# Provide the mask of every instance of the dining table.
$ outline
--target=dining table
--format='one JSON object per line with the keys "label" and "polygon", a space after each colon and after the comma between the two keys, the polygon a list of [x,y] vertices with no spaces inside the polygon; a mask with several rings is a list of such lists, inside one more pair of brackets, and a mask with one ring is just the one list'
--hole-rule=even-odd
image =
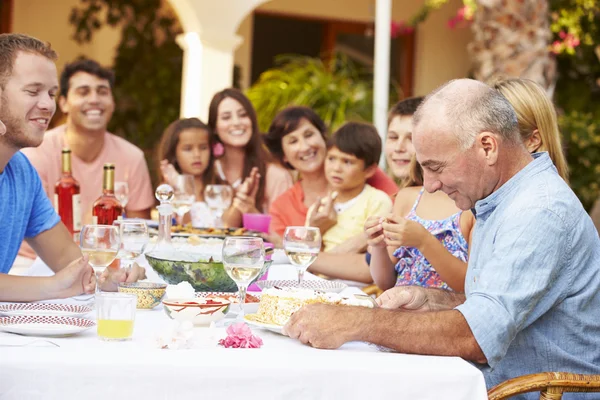
{"label": "dining table", "polygon": [[[221,347],[217,342],[226,336],[226,328],[210,327],[194,327],[186,345],[175,349],[163,349],[159,340],[174,324],[160,305],[150,310],[136,310],[133,338],[129,341],[113,342],[99,340],[95,327],[69,337],[50,338],[23,336],[0,332],[0,400],[50,399],[73,400],[95,399],[102,400],[128,399],[272,399],[408,399],[487,400],[486,386],[483,375],[474,365],[458,357],[425,356],[397,353],[365,342],[350,342],[335,350],[316,349],[278,333],[252,327],[253,334],[262,338],[263,347],[250,349]],[[268,279],[295,279],[296,268],[281,259],[270,267]],[[50,271],[39,258],[24,275],[49,275]],[[162,281],[142,257],[137,262],[147,269],[148,281]],[[93,298],[80,297],[53,301],[64,303],[79,303]],[[349,286],[340,294],[349,296],[361,290]],[[320,278],[306,272],[305,279],[316,280]],[[92,311],[87,318],[96,319]]]}

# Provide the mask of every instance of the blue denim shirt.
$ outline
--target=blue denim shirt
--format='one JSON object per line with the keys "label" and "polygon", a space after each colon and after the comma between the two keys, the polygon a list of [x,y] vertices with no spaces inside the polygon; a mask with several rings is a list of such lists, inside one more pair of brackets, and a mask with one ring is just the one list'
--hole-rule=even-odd
{"label": "blue denim shirt", "polygon": [[[527,374],[549,371],[563,371],[592,374],[600,374],[600,238],[590,218],[573,192],[557,173],[547,153],[535,154],[534,160],[491,195],[477,202],[474,210],[477,220],[474,230],[465,286],[466,301],[457,308],[464,316],[488,361],[488,365],[480,366],[489,388],[507,379]],[[539,394],[530,394],[522,398],[538,398]]]}

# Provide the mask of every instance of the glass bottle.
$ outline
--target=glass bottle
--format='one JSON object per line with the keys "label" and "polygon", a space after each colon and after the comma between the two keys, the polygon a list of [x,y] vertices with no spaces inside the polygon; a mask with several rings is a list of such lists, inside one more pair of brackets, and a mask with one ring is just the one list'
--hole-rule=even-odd
{"label": "glass bottle", "polygon": [[114,191],[114,181],[115,165],[111,163],[107,163],[104,165],[103,186],[103,194],[94,202],[92,215],[93,215],[95,224],[104,225],[112,225],[114,221],[121,218],[123,210],[122,206],[115,196]]}
{"label": "glass bottle", "polygon": [[75,240],[78,240],[81,227],[80,186],[77,180],[72,176],[71,151],[68,147],[62,150],[62,173],[60,178],[55,185],[54,204],[56,212],[60,216],[61,220]]}

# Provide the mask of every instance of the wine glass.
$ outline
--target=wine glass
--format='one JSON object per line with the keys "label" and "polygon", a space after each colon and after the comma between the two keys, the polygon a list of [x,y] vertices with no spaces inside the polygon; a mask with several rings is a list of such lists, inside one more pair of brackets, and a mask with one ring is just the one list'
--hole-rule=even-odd
{"label": "wine glass", "polygon": [[142,254],[145,247],[149,242],[149,237],[148,228],[146,222],[141,220],[123,220],[119,221],[115,221],[113,224],[119,227],[120,235],[121,248],[117,255],[118,258],[124,261],[124,265],[123,268],[130,268],[136,258]]}
{"label": "wine glass", "polygon": [[219,228],[223,226],[222,217],[223,213],[230,207],[233,199],[233,188],[228,185],[207,185],[204,192],[204,197],[205,201],[215,216],[214,226]]}
{"label": "wine glass", "polygon": [[[98,279],[104,271],[115,259],[120,246],[120,239],[119,230],[116,226],[106,225],[85,225],[80,232],[80,246],[82,253],[88,255],[89,259],[88,261],[92,266]],[[99,292],[99,285],[96,285],[96,291]]]}
{"label": "wine glass", "polygon": [[294,226],[290,226],[285,229],[283,240],[283,246],[286,254],[292,264],[296,267],[298,275],[298,287],[302,282],[304,273],[308,268],[316,259],[321,248],[321,234],[319,229],[314,227]]}
{"label": "wine glass", "polygon": [[128,183],[123,181],[116,181],[114,184],[114,192],[115,196],[122,206],[123,210],[123,217],[125,217],[126,207],[129,197],[129,190]]}
{"label": "wine glass", "polygon": [[174,210],[178,217],[178,225],[183,226],[183,216],[190,211],[192,206],[195,201],[195,187],[193,175],[184,174],[177,176],[173,183],[174,196],[171,204],[172,204]]}
{"label": "wine glass", "polygon": [[248,286],[259,274],[264,264],[265,252],[262,238],[252,237],[226,237],[223,243],[222,252],[222,259],[225,271],[238,287],[239,314],[234,322],[240,322],[243,320],[245,299]]}
{"label": "wine glass", "polygon": [[116,181],[114,184],[114,191],[115,197],[119,200],[124,210],[128,202],[129,196],[129,187],[127,182],[121,181]]}

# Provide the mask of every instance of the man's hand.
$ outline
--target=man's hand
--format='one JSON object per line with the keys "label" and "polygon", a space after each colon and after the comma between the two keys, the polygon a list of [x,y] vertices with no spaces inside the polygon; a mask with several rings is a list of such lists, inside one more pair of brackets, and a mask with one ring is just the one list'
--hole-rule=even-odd
{"label": "man's hand", "polygon": [[367,245],[373,248],[382,247],[386,247],[385,239],[383,233],[383,223],[385,219],[381,217],[375,216],[371,216],[365,221],[364,228],[365,233],[367,236]]}
{"label": "man's hand", "polygon": [[353,311],[358,311],[355,307],[327,305],[323,304],[312,304],[303,307],[292,315],[290,319],[284,327],[282,333],[294,339],[299,339],[302,343],[311,345],[312,347],[326,349],[337,349],[345,343],[353,340],[351,331],[355,326]]}
{"label": "man's hand", "polygon": [[337,223],[337,214],[334,208],[334,201],[338,193],[334,191],[324,198],[318,198],[315,202],[309,209],[309,214],[307,217],[307,221],[308,226],[316,227],[320,229],[322,235],[323,234]]}
{"label": "man's hand", "polygon": [[122,268],[118,269],[112,268],[106,268],[101,276],[98,284],[103,291],[117,291],[118,284],[124,282],[134,282],[146,278],[145,269],[135,263],[129,268]]}
{"label": "man's hand", "polygon": [[391,309],[401,309],[409,311],[431,311],[428,296],[428,290],[424,288],[416,286],[398,286],[387,290],[376,299],[377,304],[382,308]]}
{"label": "man's hand", "polygon": [[430,234],[424,226],[417,222],[396,215],[390,214],[382,224],[385,243],[387,246],[395,248],[402,247],[409,247],[420,248],[420,247]]}
{"label": "man's hand", "polygon": [[96,286],[96,278],[92,267],[88,262],[88,257],[87,255],[75,260],[66,267],[59,271],[52,277],[54,289],[57,298],[66,298],[83,294],[87,294],[94,293]]}

